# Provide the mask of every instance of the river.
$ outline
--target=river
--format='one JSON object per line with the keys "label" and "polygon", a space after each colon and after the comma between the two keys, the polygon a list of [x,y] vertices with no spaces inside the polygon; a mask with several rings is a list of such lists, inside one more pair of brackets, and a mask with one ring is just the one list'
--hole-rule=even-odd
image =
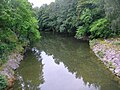
{"label": "river", "polygon": [[13,90],[120,90],[120,85],[117,80],[115,76],[107,69],[101,61],[97,58],[89,47],[89,45],[87,41],[83,41],[77,40],[71,37],[58,35],[49,34],[45,34],[38,43],[36,43],[32,49],[27,51],[23,61],[21,63],[20,67],[16,70],[16,74],[17,80],[14,85]]}

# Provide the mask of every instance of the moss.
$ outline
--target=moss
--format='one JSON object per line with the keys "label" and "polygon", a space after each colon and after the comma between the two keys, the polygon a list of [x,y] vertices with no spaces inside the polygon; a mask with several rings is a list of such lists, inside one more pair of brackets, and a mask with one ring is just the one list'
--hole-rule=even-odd
{"label": "moss", "polygon": [[0,66],[0,71],[4,69],[2,68],[4,67]]}
{"label": "moss", "polygon": [[102,51],[98,51],[97,53],[101,59],[102,58],[104,57],[104,53]]}
{"label": "moss", "polygon": [[105,44],[107,43],[103,40],[101,40],[100,42],[101,44]]}
{"label": "moss", "polygon": [[113,65],[111,65],[110,68],[114,69],[117,68]]}
{"label": "moss", "polygon": [[111,44],[116,45],[120,45],[120,42],[114,42]]}
{"label": "moss", "polygon": [[115,69],[116,68],[113,64],[112,62],[108,62],[108,67],[112,69]]}
{"label": "moss", "polygon": [[97,42],[96,39],[92,39],[94,40],[90,40],[89,43],[91,48],[96,45]]}

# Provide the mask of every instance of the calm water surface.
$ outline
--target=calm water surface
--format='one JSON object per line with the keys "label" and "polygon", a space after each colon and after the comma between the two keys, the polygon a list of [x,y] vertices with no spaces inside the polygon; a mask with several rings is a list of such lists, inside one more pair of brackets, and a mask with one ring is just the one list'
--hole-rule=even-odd
{"label": "calm water surface", "polygon": [[116,79],[105,67],[89,48],[88,42],[83,41],[79,41],[73,38],[57,35],[47,34],[42,37],[41,41],[37,43],[33,49],[28,51],[27,52],[21,64],[19,69],[16,72],[17,80],[13,88],[15,90],[120,90],[120,85]]}

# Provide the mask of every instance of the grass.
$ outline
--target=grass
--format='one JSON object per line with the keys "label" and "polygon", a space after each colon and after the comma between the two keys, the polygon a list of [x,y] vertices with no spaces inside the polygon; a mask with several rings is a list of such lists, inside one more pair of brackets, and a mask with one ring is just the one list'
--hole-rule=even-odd
{"label": "grass", "polygon": [[120,45],[120,44],[119,40],[118,42],[114,42],[111,44],[116,45]]}

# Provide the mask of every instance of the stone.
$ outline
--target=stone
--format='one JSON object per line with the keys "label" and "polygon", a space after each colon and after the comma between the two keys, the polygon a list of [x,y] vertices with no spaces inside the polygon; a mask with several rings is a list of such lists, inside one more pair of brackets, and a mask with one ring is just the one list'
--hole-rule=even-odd
{"label": "stone", "polygon": [[120,71],[120,67],[118,67],[115,69],[115,73],[119,73]]}
{"label": "stone", "polygon": [[[11,54],[8,58],[8,59],[7,63],[2,66],[3,69],[0,71],[0,75],[1,74],[5,76],[10,79],[15,78],[14,77],[14,71],[13,70],[17,69],[19,66],[20,62],[23,58],[23,56],[19,54]],[[8,81],[9,83],[9,80]],[[10,81],[11,81],[12,80],[10,80]],[[11,85],[10,84],[10,86],[11,86]]]}
{"label": "stone", "polygon": [[[101,59],[101,61],[103,61],[106,66],[109,67],[110,67],[110,61],[112,63],[112,67],[108,69],[110,69],[112,72],[114,70],[113,74],[115,72],[117,76],[120,76],[120,46],[117,46],[113,44],[114,42],[119,41],[120,41],[120,38],[116,38],[118,39],[114,38],[112,39],[104,39],[104,41],[99,40],[95,39],[97,40],[95,41],[99,43],[96,43],[96,45],[92,47],[93,50],[97,57]],[[101,51],[104,53],[104,57],[102,58],[98,57],[100,56],[96,54],[98,53],[96,52]],[[106,43],[101,43],[101,42],[105,42]]]}

